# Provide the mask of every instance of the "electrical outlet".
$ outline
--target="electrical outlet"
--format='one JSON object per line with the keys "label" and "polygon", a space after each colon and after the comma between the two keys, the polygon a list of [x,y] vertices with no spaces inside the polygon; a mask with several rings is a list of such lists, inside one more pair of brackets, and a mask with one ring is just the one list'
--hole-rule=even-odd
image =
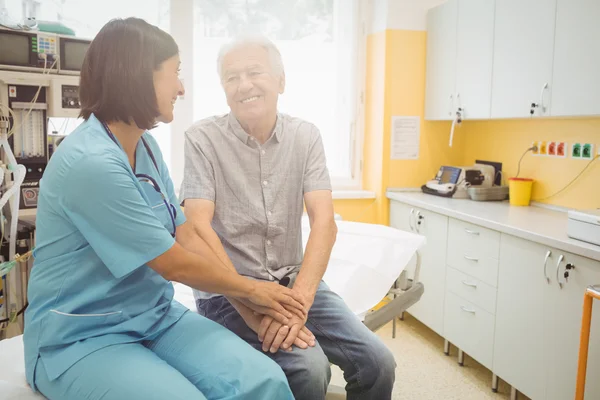
{"label": "electrical outlet", "polygon": [[594,157],[594,148],[593,144],[592,144],[587,143],[582,146],[581,157],[585,159],[590,159]]}
{"label": "electrical outlet", "polygon": [[548,155],[552,156],[556,156],[557,154],[557,143],[555,142],[549,142],[548,147],[547,145]]}
{"label": "electrical outlet", "polygon": [[533,155],[539,155],[540,153],[540,142],[537,141],[532,143],[532,147],[536,147],[535,148],[532,152]]}
{"label": "electrical outlet", "polygon": [[558,142],[557,144],[556,155],[559,157],[566,157],[566,156],[568,152],[568,144],[564,142]]}
{"label": "electrical outlet", "polygon": [[542,155],[547,155],[547,143],[544,141],[543,141],[539,143],[539,153]]}
{"label": "electrical outlet", "polygon": [[572,158],[581,158],[582,146],[580,143],[574,143],[572,149],[571,154]]}

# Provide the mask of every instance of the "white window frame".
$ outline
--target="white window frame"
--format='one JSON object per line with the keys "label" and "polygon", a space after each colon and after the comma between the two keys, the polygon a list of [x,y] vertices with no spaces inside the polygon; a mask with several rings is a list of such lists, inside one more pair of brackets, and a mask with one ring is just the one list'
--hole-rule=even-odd
{"label": "white window frame", "polygon": [[[171,125],[171,173],[177,194],[183,179],[184,159],[183,155],[184,137],[184,132],[194,121],[193,89],[194,85],[193,73],[194,69],[194,0],[170,0],[170,32],[179,46],[182,63],[181,77],[186,89],[185,96],[176,103],[175,118]],[[364,130],[364,99],[366,75],[366,19],[368,4],[363,0],[348,1],[347,6],[356,7],[355,15],[357,19],[355,25],[356,29],[355,44],[356,48],[355,55],[356,81],[354,92],[355,113],[350,136],[352,150],[350,155],[351,177],[347,179],[332,179],[332,184],[334,191],[362,190],[362,177]]]}

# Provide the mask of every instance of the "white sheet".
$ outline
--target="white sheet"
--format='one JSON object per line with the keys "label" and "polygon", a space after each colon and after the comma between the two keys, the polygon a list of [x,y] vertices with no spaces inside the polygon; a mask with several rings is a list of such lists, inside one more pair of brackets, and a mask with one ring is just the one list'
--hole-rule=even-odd
{"label": "white sheet", "polygon": [[[336,221],[338,232],[336,242],[332,250],[329,264],[323,279],[332,290],[342,297],[351,310],[361,318],[384,298],[395,281],[409,264],[416,253],[425,243],[426,237],[381,225],[342,221]],[[306,246],[310,231],[308,219],[304,218],[302,222],[303,236],[303,245]]]}
{"label": "white sheet", "polygon": [[5,400],[36,400],[45,399],[41,395],[34,393],[28,385],[25,378],[25,374],[22,336],[18,336],[0,341],[0,399]]}

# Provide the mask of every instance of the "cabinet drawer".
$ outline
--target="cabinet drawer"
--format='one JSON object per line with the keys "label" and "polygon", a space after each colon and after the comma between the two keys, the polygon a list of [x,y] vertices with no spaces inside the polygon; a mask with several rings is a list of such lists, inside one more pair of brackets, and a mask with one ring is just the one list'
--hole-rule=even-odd
{"label": "cabinet drawer", "polygon": [[467,301],[481,308],[491,314],[495,316],[497,290],[496,288],[453,268],[448,267],[446,277],[447,277],[446,286],[447,290]]}
{"label": "cabinet drawer", "polygon": [[498,259],[500,242],[500,236],[499,232],[461,221],[453,219],[449,221],[448,238],[448,254],[447,263],[452,267],[478,279],[497,288]]}
{"label": "cabinet drawer", "polygon": [[495,321],[493,315],[485,311],[481,308],[469,302],[464,300],[450,292],[446,292],[444,320],[444,336],[448,340],[487,368],[491,370],[493,359],[493,350],[494,328]]}

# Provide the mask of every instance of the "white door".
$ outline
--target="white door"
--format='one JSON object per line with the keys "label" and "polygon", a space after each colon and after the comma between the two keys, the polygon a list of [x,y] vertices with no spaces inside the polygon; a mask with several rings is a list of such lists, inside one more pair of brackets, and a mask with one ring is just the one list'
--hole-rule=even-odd
{"label": "white door", "polygon": [[534,109],[534,116],[548,116],[552,87],[544,88],[546,84],[551,85],[552,75],[556,4],[556,0],[502,0],[496,2],[495,14],[494,53],[492,89],[492,118],[511,118],[530,117],[532,103],[539,104]]}
{"label": "white door", "polygon": [[425,120],[452,120],[455,112],[454,99],[455,93],[456,71],[457,20],[458,0],[451,0],[428,11],[427,18],[426,92],[425,97]]}
{"label": "white door", "polygon": [[460,0],[458,11],[457,46],[456,79],[456,107],[463,108],[463,119],[485,119],[490,117],[491,104],[492,67],[493,61],[495,0]]}
{"label": "white door", "polygon": [[[589,285],[600,284],[600,263],[592,260],[557,250],[553,250],[554,256],[552,267],[552,285],[546,287],[546,342],[545,346],[548,359],[547,366],[547,382],[546,399],[553,400],[573,399],[575,395],[578,355],[579,348],[583,300],[585,290]],[[588,356],[586,388],[585,399],[596,399],[600,397],[600,330],[600,301],[593,301],[592,326]],[[568,263],[576,267],[569,271],[568,281],[563,277]],[[556,280],[556,268],[558,264],[559,279],[562,284],[561,289]],[[559,258],[563,255],[564,259]]]}
{"label": "white door", "polygon": [[[546,348],[544,344],[546,335],[544,315],[544,293],[548,284],[544,277],[544,263],[547,247],[509,235],[502,234],[501,239],[494,348],[493,367],[492,371],[531,399],[544,399],[546,382],[545,363],[547,354],[551,349]],[[550,274],[551,259],[546,272]]]}
{"label": "white door", "polygon": [[422,251],[420,275],[419,280],[424,284],[424,292],[420,300],[414,305],[408,309],[409,313],[440,335],[443,335],[445,286],[446,276],[446,263],[448,223],[448,217],[417,208],[415,214],[415,223],[416,231],[427,238],[427,242]]}
{"label": "white door", "polygon": [[557,5],[553,84],[552,92],[551,115],[556,116],[581,116],[600,115],[600,0],[558,0]]}

